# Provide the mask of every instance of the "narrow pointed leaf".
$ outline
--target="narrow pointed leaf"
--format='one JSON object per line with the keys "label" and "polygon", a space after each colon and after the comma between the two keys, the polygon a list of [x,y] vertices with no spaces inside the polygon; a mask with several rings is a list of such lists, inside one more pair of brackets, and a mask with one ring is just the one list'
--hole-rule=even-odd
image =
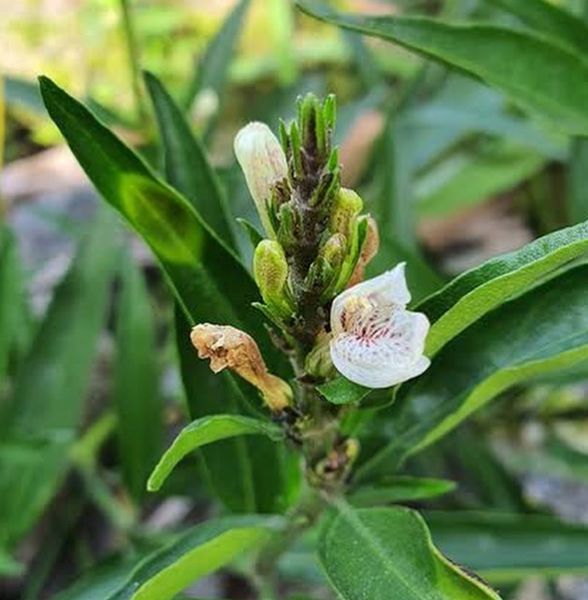
{"label": "narrow pointed leaf", "polygon": [[234,238],[230,223],[226,198],[217,175],[207,159],[203,145],[193,134],[188,123],[179,108],[157,78],[149,73],[145,73],[146,86],[154,106],[164,151],[164,164],[167,181],[187,198],[215,233],[232,248],[234,248]]}
{"label": "narrow pointed leaf", "polygon": [[144,494],[147,478],[157,460],[161,447],[163,427],[163,410],[158,367],[154,314],[142,274],[129,255],[125,254],[121,275],[121,289],[118,306],[116,333],[117,344],[114,383],[114,398],[118,419],[118,439],[119,457],[125,482],[135,500],[139,501]]}
{"label": "narrow pointed leaf", "polygon": [[298,0],[297,5],[309,15],[338,26],[394,42],[449,66],[466,72],[507,93],[512,99],[531,112],[541,114],[562,130],[574,134],[588,134],[588,115],[585,108],[588,103],[588,61],[567,47],[528,32],[504,28],[490,24],[474,24],[458,25],[424,17],[376,17],[339,13],[321,2]]}
{"label": "narrow pointed leaf", "polygon": [[419,310],[426,313],[433,324],[427,339],[427,354],[431,356],[467,327],[509,298],[521,293],[549,274],[571,261],[585,254],[588,250],[588,221],[572,227],[560,230],[539,239],[516,251],[493,259],[459,276],[437,292],[418,305]]}
{"label": "narrow pointed leaf", "polygon": [[425,523],[418,513],[404,508],[354,509],[348,506],[339,506],[339,512],[328,524],[322,534],[319,549],[320,560],[332,586],[342,600],[388,600],[395,598],[406,600],[499,600],[499,595],[481,581],[467,573],[442,555],[434,545]]}
{"label": "narrow pointed leaf", "polygon": [[283,433],[280,427],[268,422],[237,415],[213,415],[198,419],[183,429],[163,455],[148,480],[148,490],[154,491],[159,489],[173,469],[186,455],[200,447],[230,437],[246,435],[264,435],[275,441],[283,439]]}

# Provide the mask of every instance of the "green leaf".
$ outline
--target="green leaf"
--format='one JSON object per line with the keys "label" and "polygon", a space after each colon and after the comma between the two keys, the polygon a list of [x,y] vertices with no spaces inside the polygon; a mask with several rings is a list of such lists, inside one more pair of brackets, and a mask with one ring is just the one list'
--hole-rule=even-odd
{"label": "green leaf", "polygon": [[440,549],[453,560],[474,570],[491,581],[499,583],[515,581],[528,577],[543,576],[550,577],[567,574],[579,574],[588,572],[588,530],[586,526],[565,523],[554,517],[516,514],[476,513],[454,513],[432,512],[425,514],[425,518]]}
{"label": "green leaf", "polygon": [[587,57],[588,54],[588,25],[578,18],[564,9],[544,0],[533,0],[522,2],[518,0],[485,0],[490,4],[497,6],[515,15],[535,30],[571,47]]}
{"label": "green leaf", "polygon": [[339,405],[357,403],[367,396],[373,389],[367,388],[342,377],[338,377],[330,381],[317,387],[317,389],[324,398],[333,404]]}
{"label": "green leaf", "polygon": [[304,12],[326,22],[394,42],[455,68],[462,70],[505,92],[526,109],[549,118],[555,126],[569,133],[588,134],[588,114],[585,109],[588,104],[588,62],[566,47],[552,42],[549,38],[539,37],[529,33],[486,24],[455,25],[432,19],[415,17],[373,17],[338,13],[322,3],[298,0],[297,4]]}
{"label": "green leaf", "polygon": [[245,435],[264,435],[275,441],[283,440],[284,435],[282,429],[276,425],[256,419],[237,415],[212,415],[195,420],[181,431],[172,444],[165,452],[153,471],[148,481],[148,490],[153,491],[158,490],[176,465],[188,454],[200,447],[230,437]]}
{"label": "green leaf", "polygon": [[171,97],[157,78],[149,73],[145,73],[145,83],[153,104],[163,144],[165,172],[167,181],[188,199],[215,233],[233,249],[235,245],[233,233],[228,216],[229,212],[225,195],[215,171],[208,162],[203,145],[192,133],[188,123]]}
{"label": "green leaf", "polygon": [[541,238],[514,252],[493,259],[457,277],[439,291],[417,306],[419,311],[425,312],[433,324],[427,339],[426,353],[430,356],[434,354],[458,334],[491,310],[510,298],[523,292],[563,265],[585,254],[588,249],[588,221],[575,226],[560,230]]}
{"label": "green leaf", "polygon": [[140,563],[120,589],[108,596],[106,600],[169,600],[198,579],[228,564],[238,556],[253,549],[267,539],[280,522],[274,518],[253,516],[229,517],[208,521],[195,526],[164,548],[157,551]]}
{"label": "green leaf", "polygon": [[50,115],[61,131],[81,165],[102,195],[148,243],[159,260],[182,308],[192,322],[229,323],[252,334],[260,346],[271,368],[283,357],[272,351],[261,319],[250,304],[258,298],[257,289],[250,276],[235,256],[209,228],[189,202],[155,176],[145,162],[105,127],[85,108],[48,79],[43,76],[40,80],[43,97]]}
{"label": "green leaf", "polygon": [[114,379],[114,402],[118,417],[118,446],[123,475],[128,488],[135,500],[140,502],[145,490],[145,483],[161,450],[163,426],[162,417],[163,409],[161,395],[159,391],[159,375],[154,314],[142,274],[126,252],[121,271],[121,289],[118,307],[116,330],[117,346]]}
{"label": "green leaf", "polygon": [[199,92],[210,89],[221,102],[223,98],[223,93],[235,47],[242,29],[243,22],[251,0],[240,0],[233,10],[226,19],[222,26],[207,48],[197,66],[194,77],[188,87],[185,103],[185,108],[190,108]]}
{"label": "green leaf", "polygon": [[47,313],[17,374],[8,414],[2,421],[2,444],[0,448],[0,495],[3,499],[3,507],[0,513],[0,544],[3,539],[15,540],[30,527],[54,493],[67,467],[67,454],[82,416],[85,396],[99,335],[103,326],[108,304],[110,285],[119,248],[112,216],[101,213],[89,236],[82,244],[67,275],[59,285]]}
{"label": "green leaf", "polygon": [[409,502],[428,499],[447,494],[455,490],[456,484],[452,481],[437,479],[431,479],[406,476],[398,476],[396,477],[388,478],[380,485],[361,487],[350,494],[349,501],[352,505],[359,507],[366,507],[384,504]]}
{"label": "green leaf", "polygon": [[546,160],[539,154],[511,143],[501,143],[494,147],[476,152],[457,152],[438,164],[417,180],[414,191],[415,199],[419,204],[419,212],[421,216],[434,217],[445,216],[472,206],[494,196],[509,190],[538,172],[545,164]]}
{"label": "green leaf", "polygon": [[434,546],[425,523],[418,513],[405,508],[355,509],[341,505],[338,513],[328,524],[321,536],[319,551],[320,559],[332,585],[342,600],[388,600],[395,598],[406,600],[500,600],[498,595],[476,578],[470,575],[445,558]]}
{"label": "green leaf", "polygon": [[360,467],[358,475],[361,479],[385,462],[387,469],[402,462],[405,457],[429,445],[449,432],[466,418],[510,386],[549,372],[555,372],[585,360],[588,355],[588,313],[586,306],[588,287],[588,267],[584,265],[570,270],[493,311],[448,344],[436,357],[429,370],[413,383],[403,386],[388,413],[390,442]]}

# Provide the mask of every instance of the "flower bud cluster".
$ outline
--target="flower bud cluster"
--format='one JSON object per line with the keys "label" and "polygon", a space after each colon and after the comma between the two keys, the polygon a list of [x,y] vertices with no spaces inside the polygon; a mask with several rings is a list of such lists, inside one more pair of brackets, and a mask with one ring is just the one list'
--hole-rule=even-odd
{"label": "flower bud cluster", "polygon": [[335,97],[329,95],[322,103],[312,93],[298,100],[297,117],[290,125],[280,122],[280,142],[267,126],[259,123],[251,123],[241,130],[235,140],[235,153],[242,168],[268,238],[259,243],[254,256],[254,275],[267,308],[300,343],[309,348],[328,322],[327,305],[346,286],[356,269],[368,231],[368,216],[361,216],[363,202],[355,192],[341,188],[338,150],[331,142],[336,119]]}

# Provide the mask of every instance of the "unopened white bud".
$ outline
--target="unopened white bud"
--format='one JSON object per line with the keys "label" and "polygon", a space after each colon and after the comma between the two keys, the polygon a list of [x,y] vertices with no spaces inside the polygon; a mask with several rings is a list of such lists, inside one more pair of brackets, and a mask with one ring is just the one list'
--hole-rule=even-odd
{"label": "unopened white bud", "polygon": [[273,186],[287,177],[288,169],[286,158],[279,141],[267,125],[259,122],[252,122],[240,130],[234,140],[234,148],[235,154],[245,176],[248,187],[256,205],[262,223],[266,231],[273,237],[274,233],[268,214],[268,204],[271,198]]}

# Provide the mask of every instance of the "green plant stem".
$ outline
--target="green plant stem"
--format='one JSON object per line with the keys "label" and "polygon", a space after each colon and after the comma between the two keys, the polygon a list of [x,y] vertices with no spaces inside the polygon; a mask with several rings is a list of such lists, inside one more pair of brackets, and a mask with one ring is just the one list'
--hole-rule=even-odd
{"label": "green plant stem", "polygon": [[276,571],[277,564],[284,553],[288,550],[301,534],[312,526],[320,515],[325,505],[325,501],[318,490],[308,487],[304,491],[298,503],[291,509],[287,515],[288,522],[285,528],[271,539],[260,551],[255,569],[256,579],[261,600],[273,600],[278,597],[276,593]]}
{"label": "green plant stem", "polygon": [[137,114],[141,126],[146,126],[148,117],[147,109],[141,81],[140,53],[131,11],[130,0],[120,0],[124,32],[127,48],[131,73],[131,79]]}

